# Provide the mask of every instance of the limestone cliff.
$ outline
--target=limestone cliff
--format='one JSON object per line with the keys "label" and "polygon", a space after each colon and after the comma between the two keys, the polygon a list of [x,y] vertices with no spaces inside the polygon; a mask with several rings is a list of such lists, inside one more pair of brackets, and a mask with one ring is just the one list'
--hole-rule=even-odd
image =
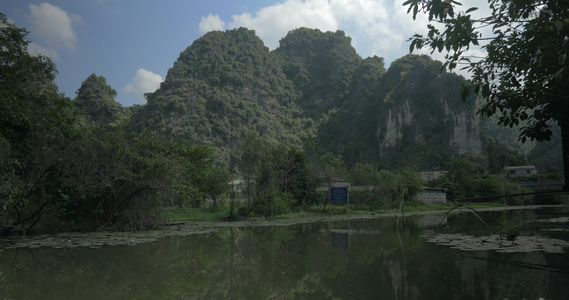
{"label": "limestone cliff", "polygon": [[[433,60],[426,56],[408,55],[393,62],[387,71],[371,85],[367,82],[363,88],[361,79],[353,80],[350,94],[344,100],[342,110],[331,116],[330,120],[322,126],[320,134],[322,142],[332,151],[343,156],[350,162],[366,161],[388,168],[407,166],[420,169],[440,166],[453,155],[463,155],[477,157],[483,152],[481,138],[481,120],[476,114],[478,100],[471,98],[463,103],[458,90],[465,79],[455,74],[441,72],[441,63]],[[364,71],[370,74],[377,74],[382,65]],[[357,78],[366,78],[364,73]]]}

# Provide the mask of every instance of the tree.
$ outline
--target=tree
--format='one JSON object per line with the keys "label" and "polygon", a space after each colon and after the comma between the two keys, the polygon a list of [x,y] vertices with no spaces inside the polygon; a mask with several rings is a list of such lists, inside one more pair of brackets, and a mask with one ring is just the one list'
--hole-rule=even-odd
{"label": "tree", "polygon": [[[419,12],[427,14],[430,22],[427,36],[416,34],[411,38],[410,50],[428,48],[434,51],[447,51],[443,67],[453,71],[459,64],[472,75],[472,80],[462,86],[463,99],[467,97],[471,90],[486,101],[479,109],[479,113],[486,116],[499,115],[499,124],[510,127],[521,124],[519,140],[523,142],[527,140],[550,140],[552,132],[550,128],[557,122],[561,129],[562,136],[564,169],[566,182],[565,189],[569,189],[569,108],[569,67],[569,2],[560,0],[535,0],[531,1],[517,0],[488,0],[489,14],[476,19],[473,13],[478,9],[474,7],[461,11],[457,10],[461,3],[453,0],[408,0],[404,3],[415,19]],[[480,46],[486,53],[484,57],[466,56],[471,46]],[[491,30],[490,36],[482,36],[483,30]]]}
{"label": "tree", "polygon": [[209,176],[208,172],[214,165],[214,148],[209,145],[205,145],[195,146],[186,141],[177,141],[171,143],[169,153],[176,162],[176,169],[177,177],[175,180],[175,192],[178,194],[172,198],[172,204],[183,206],[189,204],[193,207],[201,207],[207,192],[208,179],[205,177]]}
{"label": "tree", "polygon": [[66,200],[56,203],[60,218],[74,229],[104,230],[110,228],[137,230],[154,226],[159,205],[162,194],[172,189],[179,174],[176,168],[180,163],[167,154],[169,144],[161,140],[146,136],[142,136],[118,130],[108,130],[96,124],[90,124],[82,135],[70,145],[63,163],[56,196]]}
{"label": "tree", "polygon": [[229,172],[224,168],[220,166],[213,166],[205,170],[203,186],[203,192],[209,196],[212,200],[215,207],[217,205],[216,201],[218,196],[226,193],[229,189],[229,181],[231,180],[231,176]]}
{"label": "tree", "polygon": [[54,207],[55,203],[64,200],[57,194],[61,184],[61,166],[66,156],[65,152],[71,140],[76,136],[79,111],[73,107],[70,100],[59,93],[57,87],[53,82],[56,74],[55,65],[45,56],[31,56],[27,50],[29,42],[26,38],[28,33],[25,29],[19,28],[10,22],[5,15],[0,13],[0,143],[3,149],[0,154],[0,225],[6,234],[13,232],[24,233],[38,224],[47,210]]}
{"label": "tree", "polygon": [[266,216],[270,216],[282,213],[294,206],[301,206],[313,200],[315,196],[316,181],[308,169],[305,157],[302,152],[283,143],[277,144],[256,136],[256,132],[249,132],[241,147],[239,169],[243,178],[248,202],[248,209],[247,216],[250,212]]}
{"label": "tree", "polygon": [[477,178],[475,173],[476,167],[474,163],[467,158],[459,158],[453,157],[451,160],[445,163],[448,169],[448,180],[443,187],[449,190],[449,196],[454,199],[457,198],[463,198],[471,196],[476,196],[476,184]]}
{"label": "tree", "polygon": [[408,201],[412,199],[418,194],[423,191],[422,183],[418,173],[410,168],[405,168],[399,171],[399,184],[398,188],[400,192],[404,194],[404,199]]}
{"label": "tree", "polygon": [[379,171],[369,164],[364,164],[356,163],[349,173],[348,179],[352,187],[353,186],[360,186],[359,190],[350,192],[350,199],[354,205],[358,202],[361,204],[367,204],[370,209],[372,209],[379,199],[379,189],[378,187],[381,183]]}
{"label": "tree", "polygon": [[240,150],[239,169],[243,178],[245,191],[248,203],[250,206],[254,202],[256,194],[256,184],[257,176],[260,172],[263,155],[265,153],[266,145],[265,141],[258,138],[256,132],[250,130],[241,145]]}
{"label": "tree", "polygon": [[475,171],[475,164],[467,158],[458,158],[454,157],[450,161],[445,163],[449,169],[449,174],[454,182],[456,182],[459,186],[467,184],[471,178]]}

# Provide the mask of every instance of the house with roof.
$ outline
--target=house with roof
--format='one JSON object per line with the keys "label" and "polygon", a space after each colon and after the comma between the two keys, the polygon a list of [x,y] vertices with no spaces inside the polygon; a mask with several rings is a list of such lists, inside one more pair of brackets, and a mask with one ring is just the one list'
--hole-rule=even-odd
{"label": "house with roof", "polygon": [[424,171],[419,173],[421,178],[421,180],[424,184],[425,183],[435,180],[439,178],[443,175],[448,173],[447,171],[435,170],[431,171]]}
{"label": "house with roof", "polygon": [[537,173],[537,170],[535,166],[531,165],[526,165],[528,166],[506,166],[505,165],[504,170],[507,176],[514,177],[526,176]]}

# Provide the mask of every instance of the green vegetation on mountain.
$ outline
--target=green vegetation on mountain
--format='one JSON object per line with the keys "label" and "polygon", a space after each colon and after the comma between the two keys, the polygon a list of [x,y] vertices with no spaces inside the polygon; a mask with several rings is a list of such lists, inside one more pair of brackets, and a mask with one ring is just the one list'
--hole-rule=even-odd
{"label": "green vegetation on mountain", "polygon": [[74,102],[75,105],[84,112],[87,120],[96,122],[101,125],[106,125],[118,119],[119,115],[123,110],[123,106],[114,100],[118,92],[107,84],[105,77],[97,75],[93,73],[86,80],[82,82],[81,87],[77,90]]}
{"label": "green vegetation on mountain", "polygon": [[491,169],[488,164],[496,160],[484,147],[488,145],[483,138],[485,124],[475,113],[478,101],[473,98],[465,103],[460,100],[459,88],[466,81],[461,76],[440,71],[442,64],[426,56],[408,55],[397,60],[386,70],[382,58],[376,56],[361,60],[351,45],[351,41],[342,31],[328,32],[305,28],[293,30],[281,40],[278,48],[270,53],[253,31],[241,28],[233,30],[209,32],[182,52],[157,91],[147,95],[148,103],[134,112],[129,126],[140,132],[148,132],[174,140],[182,139],[197,145],[205,144],[214,145],[220,158],[229,165],[232,172],[238,172],[236,151],[248,132],[253,130],[263,137],[314,152],[317,156],[327,152],[341,155],[349,166],[359,162],[393,170],[403,167],[410,167],[419,170],[440,167],[454,155],[464,155],[475,158],[484,155],[479,160],[485,170]]}
{"label": "green vegetation on mountain", "polygon": [[300,146],[301,140],[313,137],[311,120],[303,118],[301,112],[295,103],[295,95],[294,88],[283,72],[280,63],[269,51],[252,31],[241,28],[224,32],[211,32],[196,41],[182,53],[168,73],[160,88],[155,92],[148,95],[148,103],[134,114],[133,119],[137,127],[173,139],[183,139],[195,144],[211,144],[218,148],[227,161],[231,150],[235,150],[248,131],[256,131],[262,136]]}
{"label": "green vegetation on mountain", "polygon": [[339,30],[334,33],[330,32],[324,33],[317,29],[299,28],[290,32],[281,40],[278,48],[273,52],[283,60],[283,71],[294,84],[300,95],[297,101],[309,116],[314,118],[330,109],[338,107],[349,90],[354,71],[362,60],[351,45],[351,39],[345,36],[344,32]]}

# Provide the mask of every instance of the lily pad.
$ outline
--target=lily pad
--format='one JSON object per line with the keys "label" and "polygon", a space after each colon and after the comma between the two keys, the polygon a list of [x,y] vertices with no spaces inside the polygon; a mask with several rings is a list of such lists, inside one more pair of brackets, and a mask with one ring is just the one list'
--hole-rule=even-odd
{"label": "lily pad", "polygon": [[105,246],[109,246],[126,245],[130,246],[157,241],[159,238],[175,236],[185,236],[195,234],[200,234],[212,232],[218,230],[213,228],[203,228],[189,227],[176,230],[170,229],[139,232],[105,232],[83,233],[67,233],[49,236],[46,235],[40,236],[5,238],[0,245],[0,252],[2,249],[35,248],[43,247],[56,248],[74,248],[78,247],[93,248],[99,248]]}
{"label": "lily pad", "polygon": [[545,236],[518,236],[513,240],[509,240],[504,237],[499,235],[479,236],[475,236],[463,234],[439,234],[432,236],[425,236],[427,242],[448,246],[452,248],[464,251],[476,251],[493,250],[499,252],[507,253],[526,252],[541,251],[549,253],[564,253],[569,246],[569,241],[555,239]]}
{"label": "lily pad", "polygon": [[542,219],[538,220],[539,222],[544,223],[568,223],[569,225],[569,217],[558,217],[560,218],[556,218]]}

